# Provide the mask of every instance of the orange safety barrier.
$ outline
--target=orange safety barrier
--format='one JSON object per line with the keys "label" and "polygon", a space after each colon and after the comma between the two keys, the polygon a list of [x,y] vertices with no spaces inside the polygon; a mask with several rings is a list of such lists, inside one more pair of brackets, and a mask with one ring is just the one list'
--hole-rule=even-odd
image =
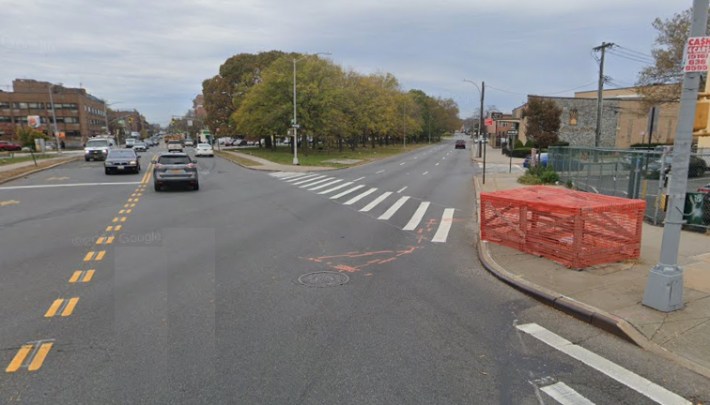
{"label": "orange safety barrier", "polygon": [[533,186],[502,191],[481,193],[481,239],[548,258],[571,268],[580,268],[639,257],[642,226],[646,201],[620,198],[547,186]]}

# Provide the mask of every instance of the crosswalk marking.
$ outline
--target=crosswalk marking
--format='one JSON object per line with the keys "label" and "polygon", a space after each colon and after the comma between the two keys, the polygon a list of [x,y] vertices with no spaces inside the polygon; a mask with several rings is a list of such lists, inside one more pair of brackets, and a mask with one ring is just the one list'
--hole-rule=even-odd
{"label": "crosswalk marking", "polygon": [[320,175],[320,176],[311,177],[307,179],[298,179],[300,180],[293,183],[295,185],[299,185],[310,182],[311,181],[321,179],[327,176],[323,175]]}
{"label": "crosswalk marking", "polygon": [[322,191],[317,194],[321,195],[328,194],[332,192],[346,187],[353,184],[353,182],[346,182],[329,189]]}
{"label": "crosswalk marking", "polygon": [[384,213],[377,219],[381,220],[389,220],[406,202],[410,197],[408,196],[403,196],[398,200]]}
{"label": "crosswalk marking", "polygon": [[446,208],[443,213],[441,221],[432,241],[438,243],[442,243],[446,242],[453,220],[454,209],[450,208]]}
{"label": "crosswalk marking", "polygon": [[368,212],[374,208],[382,202],[393,193],[391,192],[385,192],[379,196],[374,200],[358,211],[363,212]]}
{"label": "crosswalk marking", "polygon": [[344,205],[351,205],[357,202],[363,198],[373,193],[378,189],[376,188],[370,188],[370,189],[352,198],[344,203]]}
{"label": "crosswalk marking", "polygon": [[419,225],[431,202],[426,201],[421,203],[409,221],[402,230],[411,231],[415,229]]}
{"label": "crosswalk marking", "polygon": [[359,185],[347,190],[335,195],[331,196],[330,199],[337,199],[349,194],[360,189],[365,187],[365,185]]}
{"label": "crosswalk marking", "polygon": [[333,177],[327,177],[323,179],[322,179],[312,182],[308,182],[304,184],[299,186],[301,188],[305,188],[309,187],[326,182],[327,182],[334,179]]}
{"label": "crosswalk marking", "polygon": [[557,383],[546,386],[540,388],[540,390],[558,402],[563,405],[595,405],[593,403],[563,382],[557,382]]}
{"label": "crosswalk marking", "polygon": [[328,187],[334,184],[336,184],[342,182],[342,180],[340,179],[335,179],[337,180],[333,180],[320,185],[312,188],[308,188],[309,191],[314,191],[319,190],[323,188]]}
{"label": "crosswalk marking", "polygon": [[300,180],[304,180],[310,178],[312,178],[318,176],[317,174],[301,174],[291,178],[285,179],[285,182],[290,183],[295,182]]}
{"label": "crosswalk marking", "polygon": [[686,404],[691,405],[691,402],[676,394],[614,363],[599,355],[571,342],[539,325],[534,323],[519,325],[515,327],[559,351],[589,366],[660,404]]}

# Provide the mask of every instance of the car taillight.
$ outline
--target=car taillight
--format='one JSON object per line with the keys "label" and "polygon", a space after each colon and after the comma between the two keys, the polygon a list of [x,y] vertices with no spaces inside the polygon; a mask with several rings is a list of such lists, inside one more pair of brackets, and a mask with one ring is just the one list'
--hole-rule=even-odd
{"label": "car taillight", "polygon": [[196,168],[196,165],[194,163],[190,163],[186,165],[186,167],[191,169]]}
{"label": "car taillight", "polygon": [[163,165],[159,163],[155,163],[155,166],[153,166],[157,169],[163,168],[162,167]]}

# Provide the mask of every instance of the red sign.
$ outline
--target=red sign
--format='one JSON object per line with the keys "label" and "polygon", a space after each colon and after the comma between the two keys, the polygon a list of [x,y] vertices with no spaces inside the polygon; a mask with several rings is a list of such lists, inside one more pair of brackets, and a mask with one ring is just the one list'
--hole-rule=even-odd
{"label": "red sign", "polygon": [[708,71],[708,67],[707,60],[710,53],[710,37],[690,37],[686,43],[685,56],[682,65],[684,72],[703,72]]}
{"label": "red sign", "polygon": [[486,118],[484,122],[486,126],[492,126],[493,124],[493,119],[491,118]]}

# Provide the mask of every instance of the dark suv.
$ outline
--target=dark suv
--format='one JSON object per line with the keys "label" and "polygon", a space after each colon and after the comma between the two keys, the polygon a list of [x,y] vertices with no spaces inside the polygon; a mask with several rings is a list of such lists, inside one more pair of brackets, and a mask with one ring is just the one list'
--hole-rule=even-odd
{"label": "dark suv", "polygon": [[156,159],[153,171],[154,183],[154,187],[155,191],[160,191],[165,186],[174,184],[190,186],[194,190],[198,190],[199,186],[197,166],[195,162],[185,153],[174,153],[170,152],[161,155]]}

